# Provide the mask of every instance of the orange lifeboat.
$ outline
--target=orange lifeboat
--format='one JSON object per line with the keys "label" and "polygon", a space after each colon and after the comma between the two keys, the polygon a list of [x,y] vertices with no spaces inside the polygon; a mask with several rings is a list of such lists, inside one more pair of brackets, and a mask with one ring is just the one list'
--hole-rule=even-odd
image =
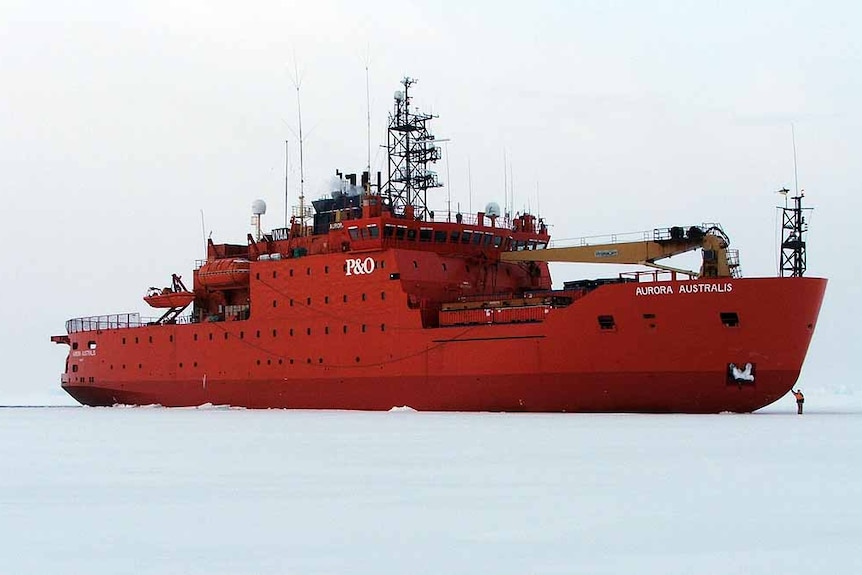
{"label": "orange lifeboat", "polygon": [[196,271],[196,285],[202,287],[210,289],[226,289],[246,287],[249,282],[249,271],[250,261],[243,259],[220,259],[205,263]]}
{"label": "orange lifeboat", "polygon": [[146,303],[155,308],[184,308],[190,304],[195,298],[195,293],[187,291],[179,291],[179,292],[163,290],[159,291],[157,289],[157,293],[153,292],[143,298]]}

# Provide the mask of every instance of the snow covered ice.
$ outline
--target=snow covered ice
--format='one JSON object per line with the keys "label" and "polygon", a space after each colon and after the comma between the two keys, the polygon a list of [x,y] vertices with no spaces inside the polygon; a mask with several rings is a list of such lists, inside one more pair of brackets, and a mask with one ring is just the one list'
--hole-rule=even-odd
{"label": "snow covered ice", "polygon": [[403,409],[387,413],[270,410],[59,407],[0,409],[0,455],[4,467],[0,482],[0,573],[198,573],[202,574],[275,573],[657,573],[850,573],[862,570],[859,542],[862,537],[862,409],[835,408],[796,416],[794,402],[787,397],[771,408],[752,415],[561,415],[421,413]]}

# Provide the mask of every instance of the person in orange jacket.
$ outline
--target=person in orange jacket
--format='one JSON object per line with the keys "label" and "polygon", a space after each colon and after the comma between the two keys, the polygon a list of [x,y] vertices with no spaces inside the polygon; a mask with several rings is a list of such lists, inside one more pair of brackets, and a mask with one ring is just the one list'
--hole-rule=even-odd
{"label": "person in orange jacket", "polygon": [[797,390],[791,390],[796,399],[798,408],[797,414],[802,414],[803,412],[804,396],[800,388]]}

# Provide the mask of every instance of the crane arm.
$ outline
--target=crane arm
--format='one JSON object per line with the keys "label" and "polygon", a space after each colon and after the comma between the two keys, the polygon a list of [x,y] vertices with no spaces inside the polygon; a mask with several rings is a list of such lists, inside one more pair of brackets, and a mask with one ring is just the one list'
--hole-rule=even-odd
{"label": "crane arm", "polygon": [[707,228],[693,226],[685,230],[681,228],[658,229],[653,232],[654,239],[631,242],[621,242],[548,248],[539,250],[526,250],[505,252],[500,255],[502,261],[515,262],[565,262],[588,263],[633,264],[650,265],[659,260],[698,249],[703,249],[703,264],[699,276],[704,277],[731,277],[732,271],[727,254],[729,240],[720,227],[714,226]]}

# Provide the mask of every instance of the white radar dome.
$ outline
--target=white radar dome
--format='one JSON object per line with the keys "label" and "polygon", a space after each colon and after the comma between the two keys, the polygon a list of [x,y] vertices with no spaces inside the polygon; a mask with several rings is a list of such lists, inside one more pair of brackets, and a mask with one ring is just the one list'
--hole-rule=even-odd
{"label": "white radar dome", "polygon": [[485,214],[490,217],[494,216],[499,217],[501,213],[499,204],[495,202],[489,202],[485,208]]}
{"label": "white radar dome", "polygon": [[257,199],[252,204],[252,213],[255,215],[264,215],[266,212],[266,204],[263,200]]}
{"label": "white radar dome", "polygon": [[403,101],[404,99],[404,93],[399,90],[394,93],[394,99],[399,102]]}

